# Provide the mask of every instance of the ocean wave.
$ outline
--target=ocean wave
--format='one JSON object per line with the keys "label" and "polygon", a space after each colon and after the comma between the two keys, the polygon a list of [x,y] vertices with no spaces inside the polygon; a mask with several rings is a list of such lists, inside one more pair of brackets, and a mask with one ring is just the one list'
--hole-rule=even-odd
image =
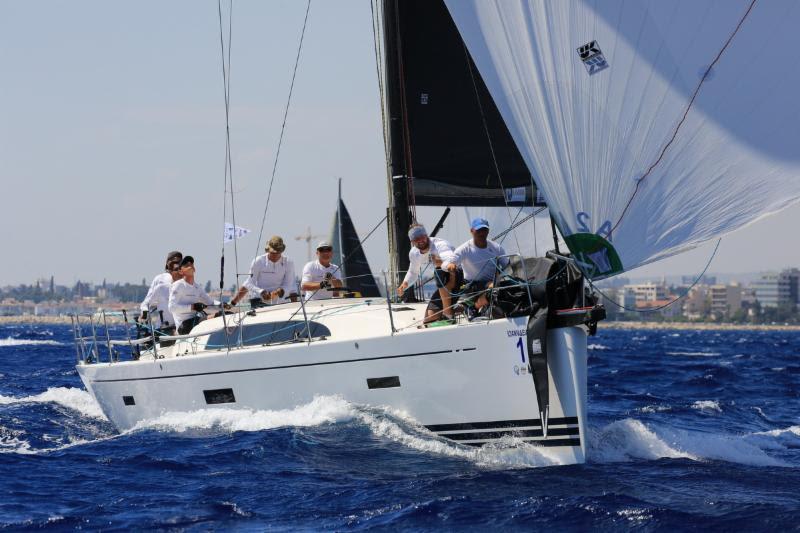
{"label": "ocean wave", "polygon": [[672,407],[668,405],[649,405],[636,410],[642,413],[649,413],[664,412],[671,411]]}
{"label": "ocean wave", "polygon": [[55,403],[78,412],[82,415],[100,420],[107,420],[100,407],[90,393],[83,389],[68,387],[52,387],[39,394],[22,397],[13,397],[0,395],[0,405],[8,405],[26,403]]}
{"label": "ocean wave", "polygon": [[309,403],[292,409],[280,410],[263,410],[215,408],[186,412],[167,412],[153,419],[142,421],[136,424],[132,431],[147,429],[183,433],[194,430],[215,430],[228,432],[243,431],[260,431],[290,426],[295,427],[306,427],[352,420],[356,415],[352,405],[339,397],[317,396]]}
{"label": "ocean wave", "polygon": [[537,447],[512,437],[506,437],[493,444],[476,449],[452,443],[430,432],[412,418],[400,411],[388,408],[358,406],[348,402],[338,396],[317,396],[310,403],[291,409],[279,410],[221,409],[205,409],[189,412],[167,412],[154,419],[138,423],[131,431],[154,430],[183,433],[199,430],[204,431],[260,431],[286,427],[309,427],[325,424],[354,422],[368,428],[373,435],[424,453],[465,459],[482,466],[507,468],[548,466],[560,464],[557,455],[547,448]]}
{"label": "ocean wave", "polygon": [[766,453],[767,450],[777,450],[785,448],[774,439],[789,437],[793,439],[800,435],[800,425],[781,430],[742,435],[717,435],[658,426],[649,426],[636,419],[627,418],[612,423],[591,433],[589,461],[603,463],[636,460],[652,460],[664,458],[678,459],[682,458],[697,461],[717,460],[754,466],[776,466],[785,467],[790,465]]}
{"label": "ocean wave", "polygon": [[700,400],[694,402],[691,407],[694,409],[699,410],[705,412],[712,412],[721,413],[722,409],[717,401],[707,400]]}
{"label": "ocean wave", "polygon": [[595,344],[597,343],[593,344],[589,344],[587,347],[588,350],[606,350],[610,349],[609,347],[601,344]]}
{"label": "ocean wave", "polygon": [[63,346],[66,344],[52,340],[39,340],[8,337],[5,339],[0,339],[0,347],[10,347],[34,345]]}
{"label": "ocean wave", "polygon": [[674,352],[666,352],[667,355],[680,356],[694,356],[711,357],[720,356],[721,354],[717,352],[711,352],[689,351],[676,351]]}

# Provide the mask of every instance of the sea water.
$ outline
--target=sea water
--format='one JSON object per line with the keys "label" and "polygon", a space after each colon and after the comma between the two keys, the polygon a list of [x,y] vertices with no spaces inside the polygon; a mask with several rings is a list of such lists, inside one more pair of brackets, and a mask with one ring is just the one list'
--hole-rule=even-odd
{"label": "sea water", "polygon": [[320,397],[289,411],[267,411],[208,409],[192,413],[168,413],[120,435],[81,385],[74,368],[75,354],[69,326],[0,326],[0,525],[11,528],[194,529],[359,530],[374,529],[644,529],[795,529],[800,521],[800,332],[744,331],[600,330],[589,344],[589,463],[557,467],[548,451],[510,438],[490,447],[476,449],[453,444],[431,434],[401,412],[347,403],[339,397]]}

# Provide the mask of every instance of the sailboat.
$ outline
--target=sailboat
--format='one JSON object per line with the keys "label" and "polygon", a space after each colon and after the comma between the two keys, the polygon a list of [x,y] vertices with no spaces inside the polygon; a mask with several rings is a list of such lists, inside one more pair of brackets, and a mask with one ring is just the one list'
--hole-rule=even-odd
{"label": "sailboat", "polygon": [[[337,395],[353,403],[387,407],[403,412],[443,439],[472,447],[501,442],[546,448],[555,463],[572,464],[587,460],[587,340],[605,313],[587,288],[595,281],[677,253],[734,230],[800,200],[800,125],[796,95],[800,72],[794,68],[794,30],[800,22],[800,10],[793,2],[729,0],[713,5],[704,2],[484,0],[384,0],[375,6],[387,146],[388,218],[393,282],[408,268],[407,228],[424,209],[448,206],[492,210],[507,217],[509,228],[521,212],[547,204],[556,238],[560,234],[569,250],[548,252],[544,257],[512,256],[513,273],[498,273],[498,281],[512,281],[524,304],[505,313],[433,328],[422,327],[426,303],[399,303],[387,297],[342,298],[284,304],[200,323],[189,335],[160,338],[176,342],[168,347],[157,342],[136,361],[116,361],[114,347],[139,341],[107,339],[108,360],[101,362],[96,334],[88,342],[77,324],[78,374],[110,420],[121,430],[166,412],[209,408],[288,410],[321,395]],[[347,212],[339,203],[340,225]]]}
{"label": "sailboat", "polygon": [[347,281],[347,289],[355,295],[363,297],[380,297],[381,293],[377,284],[351,217],[342,198],[341,191],[341,180],[340,178],[338,201],[330,241],[333,245],[334,253],[332,263],[339,266],[341,277]]}

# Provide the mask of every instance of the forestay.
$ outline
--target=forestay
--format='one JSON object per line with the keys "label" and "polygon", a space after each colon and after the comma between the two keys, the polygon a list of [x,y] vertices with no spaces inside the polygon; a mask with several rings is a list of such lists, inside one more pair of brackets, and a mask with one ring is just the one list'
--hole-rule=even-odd
{"label": "forestay", "polygon": [[800,116],[797,95],[800,73],[797,68],[795,36],[800,23],[800,3],[792,0],[717,0],[629,1],[445,0],[449,10],[489,90],[569,246],[589,276],[597,280],[677,253],[790,205],[800,197]]}

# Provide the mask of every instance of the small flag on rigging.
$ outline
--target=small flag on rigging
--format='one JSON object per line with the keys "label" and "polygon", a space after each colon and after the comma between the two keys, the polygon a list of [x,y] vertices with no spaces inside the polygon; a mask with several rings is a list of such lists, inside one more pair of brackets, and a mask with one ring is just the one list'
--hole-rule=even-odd
{"label": "small flag on rigging", "polygon": [[224,223],[224,233],[223,242],[227,243],[244,236],[249,233],[251,230],[228,223]]}

